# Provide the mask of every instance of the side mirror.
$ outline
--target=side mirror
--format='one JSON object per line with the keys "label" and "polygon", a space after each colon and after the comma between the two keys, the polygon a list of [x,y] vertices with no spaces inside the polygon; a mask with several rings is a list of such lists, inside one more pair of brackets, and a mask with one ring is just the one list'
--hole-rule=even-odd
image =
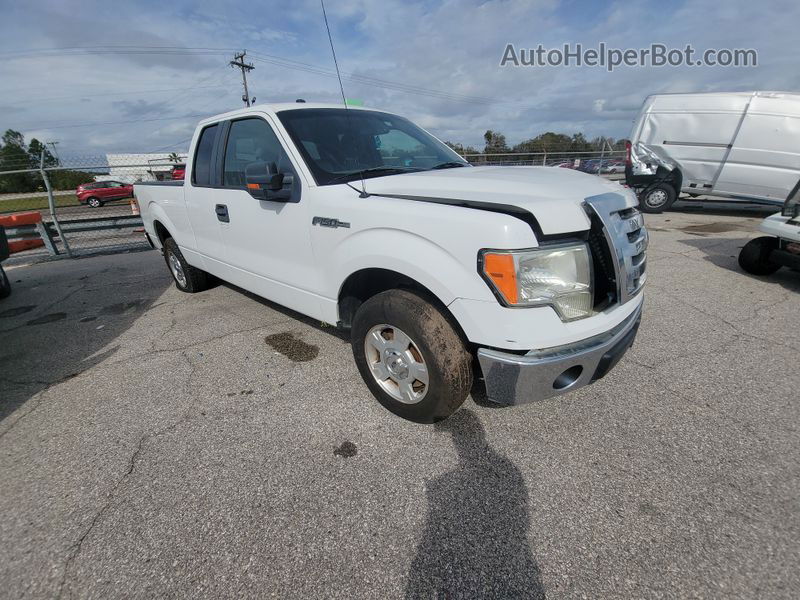
{"label": "side mirror", "polygon": [[293,175],[288,173],[278,173],[275,163],[262,162],[248,163],[245,168],[245,175],[247,190],[251,196],[259,200],[264,200],[280,202],[288,202],[291,196],[293,181]]}

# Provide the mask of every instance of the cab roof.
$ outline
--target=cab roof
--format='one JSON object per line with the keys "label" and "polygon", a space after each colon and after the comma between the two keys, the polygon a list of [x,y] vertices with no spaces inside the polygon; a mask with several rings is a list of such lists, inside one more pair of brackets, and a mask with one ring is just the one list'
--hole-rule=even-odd
{"label": "cab roof", "polygon": [[[200,125],[243,116],[255,113],[262,113],[266,112],[275,114],[283,111],[292,110],[321,109],[321,108],[334,109],[341,109],[346,107],[342,104],[330,103],[296,102],[289,102],[285,103],[260,104],[212,116],[200,121]],[[347,110],[378,110],[361,106],[352,106],[348,105]]]}

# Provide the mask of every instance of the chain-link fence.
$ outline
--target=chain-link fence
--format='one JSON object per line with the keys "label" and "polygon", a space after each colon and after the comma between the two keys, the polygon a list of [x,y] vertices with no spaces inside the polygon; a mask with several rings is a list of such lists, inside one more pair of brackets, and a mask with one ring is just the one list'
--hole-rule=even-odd
{"label": "chain-link fence", "polygon": [[59,159],[48,167],[42,162],[38,168],[0,170],[0,222],[6,229],[14,257],[36,259],[48,257],[77,256],[103,252],[117,252],[147,248],[142,221],[132,195],[132,185],[137,182],[182,179],[186,155],[173,153],[154,154],[111,154],[100,156],[84,156]]}
{"label": "chain-link fence", "polygon": [[[139,211],[132,198],[132,184],[143,181],[159,181],[183,178],[186,155],[174,153],[151,153],[147,154],[110,154],[99,156],[83,156],[54,159],[49,166],[42,160],[38,168],[31,168],[30,159],[24,168],[14,169],[14,164],[3,163],[0,167],[0,225],[5,226],[14,256],[35,259],[143,249],[147,247]],[[464,157],[474,165],[542,166],[575,169],[613,179],[621,179],[624,175],[624,152],[614,151],[558,152],[483,154],[468,154]]]}
{"label": "chain-link fence", "polygon": [[625,151],[606,150],[604,151],[586,151],[578,152],[572,151],[554,152],[518,153],[467,154],[463,156],[472,164],[476,166],[544,166],[576,169],[587,173],[603,175],[612,178],[624,176]]}

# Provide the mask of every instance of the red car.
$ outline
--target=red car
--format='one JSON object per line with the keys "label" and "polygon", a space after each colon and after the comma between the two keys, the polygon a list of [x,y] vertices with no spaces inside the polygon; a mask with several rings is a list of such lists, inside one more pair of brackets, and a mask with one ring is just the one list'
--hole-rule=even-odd
{"label": "red car", "polygon": [[103,206],[104,203],[111,201],[129,198],[133,196],[133,185],[123,183],[116,181],[101,181],[99,182],[89,183],[80,185],[76,190],[76,194],[80,203],[96,208]]}
{"label": "red car", "polygon": [[178,164],[173,167],[171,173],[171,180],[183,180],[185,176],[185,172],[186,164]]}

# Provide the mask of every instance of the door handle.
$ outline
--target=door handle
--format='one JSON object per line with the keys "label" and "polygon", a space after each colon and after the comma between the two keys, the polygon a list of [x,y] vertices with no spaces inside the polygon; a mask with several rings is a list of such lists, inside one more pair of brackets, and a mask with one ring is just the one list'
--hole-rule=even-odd
{"label": "door handle", "polygon": [[230,220],[227,206],[222,204],[218,204],[215,206],[215,210],[218,220],[222,222],[229,222]]}

